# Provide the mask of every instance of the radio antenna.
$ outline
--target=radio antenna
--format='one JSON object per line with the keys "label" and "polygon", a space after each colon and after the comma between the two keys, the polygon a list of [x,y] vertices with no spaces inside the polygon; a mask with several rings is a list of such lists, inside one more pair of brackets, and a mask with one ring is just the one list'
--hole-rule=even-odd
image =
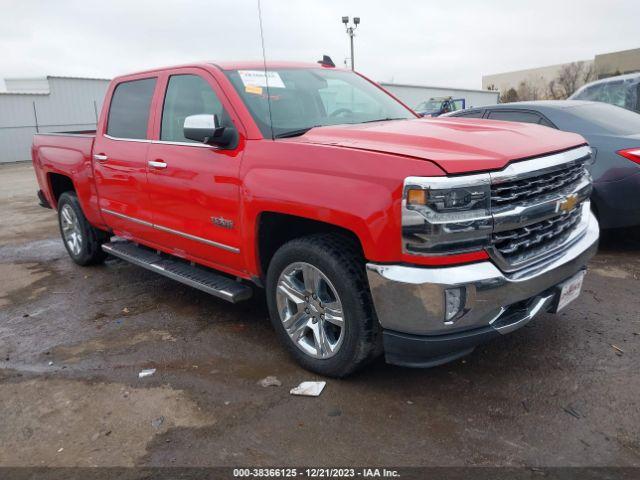
{"label": "radio antenna", "polygon": [[263,27],[261,5],[261,0],[257,0],[260,31],[262,51],[263,61],[263,65],[265,77],[265,82],[266,88],[268,109],[269,115],[269,125],[271,132],[271,136],[272,140],[276,140],[275,139],[273,128],[272,116],[271,111],[271,98],[268,77],[266,57],[265,48]]}

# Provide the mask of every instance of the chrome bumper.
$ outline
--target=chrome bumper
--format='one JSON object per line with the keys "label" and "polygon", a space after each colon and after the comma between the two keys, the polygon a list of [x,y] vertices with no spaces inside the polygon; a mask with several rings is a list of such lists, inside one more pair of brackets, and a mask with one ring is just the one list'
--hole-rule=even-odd
{"label": "chrome bumper", "polygon": [[[596,251],[599,234],[598,222],[590,211],[588,224],[582,236],[561,252],[539,264],[513,272],[505,273],[489,261],[459,266],[439,268],[425,268],[394,265],[367,264],[367,275],[377,315],[383,329],[415,335],[441,335],[484,327],[491,327],[500,333],[507,333],[522,326],[538,313],[548,309],[555,296],[549,290],[584,269]],[[445,324],[445,290],[461,287],[464,293],[464,306],[455,321]]]}

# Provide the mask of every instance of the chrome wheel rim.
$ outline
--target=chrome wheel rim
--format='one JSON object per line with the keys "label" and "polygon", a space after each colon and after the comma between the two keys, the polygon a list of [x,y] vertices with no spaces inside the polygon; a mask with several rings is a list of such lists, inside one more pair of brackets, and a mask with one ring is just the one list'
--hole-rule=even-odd
{"label": "chrome wheel rim", "polygon": [[295,345],[306,354],[314,358],[324,359],[329,358],[337,354],[343,341],[345,332],[344,316],[341,301],[334,286],[324,273],[313,265],[303,262],[297,262],[287,266],[281,274],[278,280],[276,292],[276,298],[279,315],[285,330]]}
{"label": "chrome wheel rim", "polygon": [[70,205],[66,204],[62,207],[60,214],[61,216],[61,226],[64,239],[67,246],[73,255],[76,256],[80,254],[82,247],[82,234],[78,217],[73,209]]}

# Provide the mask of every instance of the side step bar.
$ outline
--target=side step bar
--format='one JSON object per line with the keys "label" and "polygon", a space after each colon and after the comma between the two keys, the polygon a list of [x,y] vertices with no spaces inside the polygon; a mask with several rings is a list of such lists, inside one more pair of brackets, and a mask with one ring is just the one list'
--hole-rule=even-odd
{"label": "side step bar", "polygon": [[151,250],[127,241],[117,241],[103,244],[102,249],[109,254],[129,262],[200,290],[225,300],[235,303],[249,299],[253,292],[251,287],[202,267],[194,266],[164,254],[159,254]]}

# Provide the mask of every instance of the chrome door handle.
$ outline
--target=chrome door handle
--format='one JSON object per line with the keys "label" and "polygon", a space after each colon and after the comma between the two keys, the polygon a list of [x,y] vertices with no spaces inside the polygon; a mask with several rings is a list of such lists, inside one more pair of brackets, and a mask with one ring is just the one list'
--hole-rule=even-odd
{"label": "chrome door handle", "polygon": [[161,161],[148,161],[149,168],[150,167],[158,169],[163,169],[167,168],[167,164],[165,162]]}
{"label": "chrome door handle", "polygon": [[94,160],[101,162],[104,162],[108,160],[108,156],[103,154],[94,154],[93,156]]}

